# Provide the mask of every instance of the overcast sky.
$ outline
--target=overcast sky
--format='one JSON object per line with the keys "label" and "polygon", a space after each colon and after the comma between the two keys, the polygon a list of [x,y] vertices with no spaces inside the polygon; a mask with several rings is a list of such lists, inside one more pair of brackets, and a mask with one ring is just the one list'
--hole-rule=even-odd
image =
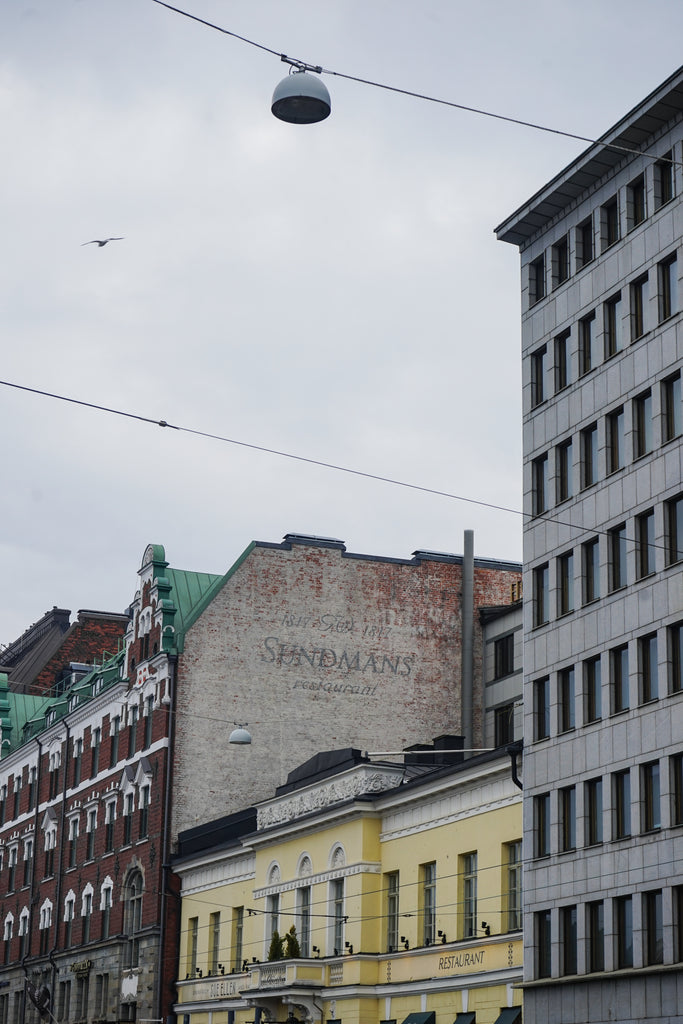
{"label": "overcast sky", "polygon": [[[585,148],[581,143],[327,75],[333,115],[318,126],[287,126],[270,115],[271,92],[288,70],[276,57],[145,0],[8,0],[0,5],[0,296],[2,380],[507,508],[521,508],[519,258],[515,248],[496,241],[492,229]],[[161,543],[172,566],[223,574],[251,540],[279,541],[289,531],[340,537],[351,551],[408,558],[417,548],[462,553],[464,529],[474,529],[477,556],[521,559],[520,515],[366,479],[0,386],[0,391],[2,478],[0,557],[0,643],[10,643],[52,606],[122,611],[135,594],[139,561],[148,542]],[[600,135],[678,67],[683,27],[681,0],[547,0],[521,5],[499,0],[177,0],[176,6],[273,49],[329,69],[592,137]],[[102,248],[81,243],[106,236],[126,236]]]}

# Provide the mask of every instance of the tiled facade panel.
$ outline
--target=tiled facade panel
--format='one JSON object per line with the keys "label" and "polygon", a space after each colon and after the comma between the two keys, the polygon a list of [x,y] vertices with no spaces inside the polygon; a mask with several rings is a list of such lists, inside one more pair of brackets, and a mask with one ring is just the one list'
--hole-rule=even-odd
{"label": "tiled facade panel", "polygon": [[[345,555],[340,549],[295,544],[288,546],[256,546],[188,632],[178,666],[178,733],[174,771],[174,833],[265,797],[285,779],[288,771],[320,750],[354,746],[366,750],[401,750],[410,743],[431,741],[436,735],[461,733],[461,613],[462,567],[459,561],[425,558],[416,564]],[[510,602],[510,583],[519,579],[519,573],[478,565],[475,558],[474,607]],[[474,747],[482,744],[482,645],[480,624],[474,611]],[[229,747],[226,741],[234,722],[247,723],[253,740],[251,747]],[[209,786],[205,756],[196,757],[197,749],[220,750],[220,757],[212,762]]]}
{"label": "tiled facade panel", "polygon": [[[649,143],[647,153],[659,158],[673,148],[673,197],[658,210],[659,165],[645,156],[627,157],[602,179],[570,201],[566,197],[582,175],[580,159],[547,187],[564,187],[565,206],[522,246],[525,627],[524,816],[525,894],[525,1023],[679,1019],[683,954],[682,777],[676,759],[683,751],[683,693],[675,691],[676,657],[672,631],[683,618],[683,578],[681,558],[671,552],[669,502],[683,491],[680,391],[675,398],[677,428],[667,437],[666,379],[683,371],[682,273],[683,267],[683,130],[679,115]],[[604,206],[618,196],[621,236],[603,251]],[[569,238],[569,279],[554,281],[553,246],[563,237]],[[593,216],[593,259],[581,267],[579,225]],[[530,264],[544,254],[546,295],[535,302]],[[633,182],[645,176],[645,206],[642,222],[633,224]],[[663,314],[664,292],[660,264],[672,258],[672,307]],[[581,324],[593,311],[591,365],[587,367]],[[569,487],[558,447],[572,439]],[[587,546],[597,539],[599,563],[593,578]],[[673,109],[662,105],[650,125]],[[647,540],[638,532],[649,513]],[[566,362],[561,361],[563,338],[569,348]],[[643,116],[651,97],[632,116]],[[593,684],[596,664],[601,685]],[[638,285],[646,275],[647,293]]]}

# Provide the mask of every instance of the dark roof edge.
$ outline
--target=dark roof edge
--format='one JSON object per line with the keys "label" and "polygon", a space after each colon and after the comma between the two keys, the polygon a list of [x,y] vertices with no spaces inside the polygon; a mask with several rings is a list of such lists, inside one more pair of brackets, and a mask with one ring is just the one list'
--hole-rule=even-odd
{"label": "dark roof edge", "polygon": [[[527,238],[522,237],[514,228],[529,215],[544,197],[549,197],[562,181],[581,171],[590,160],[611,144],[619,145],[619,139],[634,123],[639,115],[643,115],[659,101],[665,100],[667,94],[673,91],[672,86],[676,83],[680,86],[683,81],[683,67],[680,67],[635,106],[614,125],[566,166],[530,198],[496,227],[493,231],[499,239],[523,247],[525,243],[536,231],[529,232]],[[626,152],[616,156],[614,164],[631,155]],[[535,225],[537,230],[541,225]]]}

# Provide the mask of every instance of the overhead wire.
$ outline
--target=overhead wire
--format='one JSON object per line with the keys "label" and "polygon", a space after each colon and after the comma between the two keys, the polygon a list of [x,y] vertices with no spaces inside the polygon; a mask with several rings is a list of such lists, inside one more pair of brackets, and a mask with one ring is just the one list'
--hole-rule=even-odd
{"label": "overhead wire", "polygon": [[320,66],[315,66],[299,60],[249,38],[227,29],[162,0],[151,0],[156,4],[182,16],[280,58],[280,60],[314,70],[322,74],[329,75],[401,95],[421,100],[543,132],[595,145],[602,145],[607,148],[629,155],[636,155],[677,166],[678,162],[672,158],[649,154],[640,149],[591,137],[527,120],[448,100],[419,92]]}
{"label": "overhead wire", "polygon": [[[419,492],[521,517],[523,520],[552,525],[582,532],[593,537],[599,535],[609,537],[612,529],[587,529],[583,523],[577,523],[561,518],[561,514],[548,511],[541,513],[526,513],[522,510],[386,476],[257,444],[198,429],[171,423],[164,419],[158,419],[150,417],[8,381],[0,380],[0,385],[18,390],[153,425],[283,458]],[[653,550],[668,550],[668,545],[654,542],[648,546]],[[638,547],[637,539],[626,538],[626,545],[630,548]]]}

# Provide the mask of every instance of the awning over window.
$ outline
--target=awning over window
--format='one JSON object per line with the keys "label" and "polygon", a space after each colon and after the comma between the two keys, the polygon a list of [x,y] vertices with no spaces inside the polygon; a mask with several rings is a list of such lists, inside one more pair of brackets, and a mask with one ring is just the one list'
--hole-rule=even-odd
{"label": "awning over window", "polygon": [[401,1024],[435,1024],[435,1014],[434,1010],[429,1012],[414,1012],[409,1014]]}
{"label": "awning over window", "polygon": [[455,1019],[454,1024],[475,1024],[476,1016],[476,1012],[461,1012],[457,1014]]}
{"label": "awning over window", "polygon": [[521,1024],[522,1018],[522,1007],[510,1007],[502,1010],[495,1023],[496,1024]]}

